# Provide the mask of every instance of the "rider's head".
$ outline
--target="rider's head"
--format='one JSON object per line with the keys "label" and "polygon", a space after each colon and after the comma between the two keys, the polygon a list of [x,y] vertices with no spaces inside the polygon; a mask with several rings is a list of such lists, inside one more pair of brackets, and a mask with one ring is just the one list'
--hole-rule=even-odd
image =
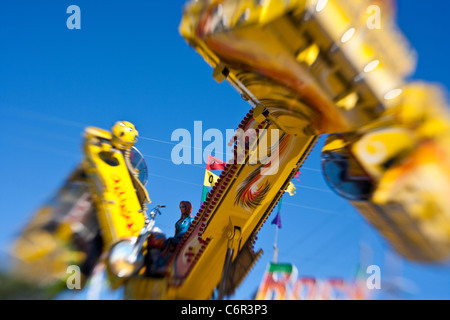
{"label": "rider's head", "polygon": [[182,218],[183,217],[187,217],[192,211],[192,204],[188,201],[181,201],[179,205],[180,210]]}
{"label": "rider's head", "polygon": [[123,150],[132,148],[137,141],[138,137],[138,132],[133,124],[127,121],[117,121],[113,126],[111,130],[112,134],[112,144],[115,148]]}

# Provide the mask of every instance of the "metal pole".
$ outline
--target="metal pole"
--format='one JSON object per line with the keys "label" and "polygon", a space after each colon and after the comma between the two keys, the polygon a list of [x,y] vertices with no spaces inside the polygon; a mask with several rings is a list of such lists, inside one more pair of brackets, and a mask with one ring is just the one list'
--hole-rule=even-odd
{"label": "metal pole", "polygon": [[276,229],[274,242],[273,247],[274,251],[273,256],[273,263],[277,263],[278,255],[277,241],[278,233],[278,229],[279,229],[277,225]]}
{"label": "metal pole", "polygon": [[229,276],[230,268],[234,251],[234,249],[228,247],[226,257],[222,274],[221,282],[220,282],[218,290],[218,300],[223,300],[227,288],[227,283]]}

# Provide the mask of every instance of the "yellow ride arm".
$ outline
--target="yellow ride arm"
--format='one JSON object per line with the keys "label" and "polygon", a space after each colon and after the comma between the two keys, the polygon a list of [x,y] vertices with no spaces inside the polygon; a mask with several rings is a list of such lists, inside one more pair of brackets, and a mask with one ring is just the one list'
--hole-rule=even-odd
{"label": "yellow ride arm", "polygon": [[[105,250],[107,250],[115,243],[121,239],[138,236],[140,231],[144,225],[144,204],[139,199],[133,183],[133,175],[129,170],[125,158],[125,153],[113,147],[111,143],[111,132],[97,128],[87,128],[85,132],[85,142],[84,146],[85,158],[83,165],[85,171],[90,181],[93,194],[93,198],[97,209],[97,214],[104,243]],[[144,194],[143,199],[149,200],[144,187],[142,187],[139,192]]]}
{"label": "yellow ride arm", "polygon": [[[312,147],[318,135],[342,133],[347,137],[354,133],[362,134],[367,130],[385,123],[387,113],[398,105],[404,91],[405,79],[415,68],[415,56],[408,43],[395,24],[389,6],[380,0],[375,3],[383,8],[383,28],[370,29],[368,22],[367,8],[374,4],[368,0],[272,0],[264,1],[242,0],[207,0],[189,2],[185,8],[179,30],[188,43],[213,67],[213,78],[219,82],[227,80],[254,108],[239,126],[246,132],[251,129],[267,129],[270,136],[275,128],[281,133],[278,144],[281,148],[277,175],[258,176],[257,167],[250,161],[255,151],[263,148],[259,140],[243,154],[244,162],[238,162],[239,152],[225,170],[169,263],[169,275],[163,279],[135,278],[128,283],[127,293],[130,298],[169,299],[207,299],[221,281],[229,251],[233,252],[231,269],[235,272],[241,263],[246,271],[259,254],[252,251],[251,241],[275,205],[282,193]],[[377,222],[383,221],[383,215],[391,215],[385,206],[373,214],[358,205],[361,212],[383,233],[384,229]],[[396,131],[400,144],[391,146],[388,152],[408,151],[412,149],[409,133]],[[419,251],[424,251],[425,247],[418,245],[410,237],[407,243]],[[365,169],[350,163],[350,169],[363,176]],[[398,229],[403,227],[400,220],[390,219],[391,226]],[[238,285],[240,277],[229,282],[233,285]],[[359,203],[371,205],[371,201],[367,199]],[[345,138],[340,145],[346,145]],[[243,260],[251,261],[244,265]]]}

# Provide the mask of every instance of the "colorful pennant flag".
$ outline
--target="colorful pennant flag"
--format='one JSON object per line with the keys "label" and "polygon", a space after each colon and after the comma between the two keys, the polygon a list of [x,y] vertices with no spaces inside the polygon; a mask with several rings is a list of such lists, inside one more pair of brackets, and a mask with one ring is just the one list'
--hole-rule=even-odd
{"label": "colorful pennant flag", "polygon": [[213,187],[217,181],[219,177],[211,172],[210,170],[224,170],[226,163],[221,160],[214,157],[208,154],[206,170],[205,171],[204,182],[202,190],[202,192],[201,205],[205,201],[210,187]]}
{"label": "colorful pennant flag", "polygon": [[224,170],[226,164],[225,162],[210,155],[208,155],[206,169],[209,170]]}
{"label": "colorful pennant flag", "polygon": [[282,198],[280,198],[278,205],[278,211],[276,216],[272,222],[271,223],[271,224],[275,224],[278,228],[281,228],[281,208]]}
{"label": "colorful pennant flag", "polygon": [[214,174],[208,170],[205,170],[204,185],[205,186],[209,187],[213,187],[219,178],[220,177]]}
{"label": "colorful pennant flag", "polygon": [[297,192],[295,191],[296,189],[293,183],[291,182],[290,182],[285,192],[288,192],[290,196],[292,196]]}
{"label": "colorful pennant flag", "polygon": [[203,185],[202,194],[201,203],[200,205],[204,204],[203,203],[206,199],[208,192],[209,192],[208,187],[204,186]]}

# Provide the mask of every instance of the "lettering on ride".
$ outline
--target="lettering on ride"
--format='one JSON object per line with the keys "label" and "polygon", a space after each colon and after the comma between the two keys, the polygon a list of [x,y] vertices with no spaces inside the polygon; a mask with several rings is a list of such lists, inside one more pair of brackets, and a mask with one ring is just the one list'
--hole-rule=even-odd
{"label": "lettering on ride", "polygon": [[317,279],[309,277],[303,277],[297,278],[297,271],[295,267],[290,271],[274,265],[273,270],[269,270],[265,275],[256,296],[257,300],[263,299],[282,300],[327,300],[331,299],[335,300],[348,299],[355,300],[368,299],[370,290],[379,289],[378,283],[379,279],[374,280],[375,274],[379,275],[377,266],[370,266],[367,270],[368,274],[373,271],[373,273],[367,280],[367,286],[363,278],[357,278],[347,281],[338,278],[332,279]]}
{"label": "lettering on ride", "polygon": [[206,247],[209,242],[209,239],[203,241],[202,237],[203,229],[205,225],[200,221],[195,227],[188,236],[185,243],[182,248],[178,257],[175,262],[176,268],[177,277],[182,278],[186,276],[194,265],[200,258]]}
{"label": "lettering on ride", "polygon": [[114,184],[113,191],[115,195],[119,200],[120,215],[126,220],[126,226],[128,230],[130,230],[131,234],[135,236],[139,234],[139,230],[134,224],[131,211],[127,208],[127,195],[125,191],[120,184],[121,180],[117,175],[113,175],[112,178],[114,182]]}
{"label": "lettering on ride", "polygon": [[203,240],[200,234],[200,231],[198,227],[192,232],[198,234],[198,237],[192,239],[186,247],[187,247],[187,252],[186,250],[183,252],[184,260],[188,263],[194,262],[196,257],[201,253],[201,249],[207,244],[207,241]]}

